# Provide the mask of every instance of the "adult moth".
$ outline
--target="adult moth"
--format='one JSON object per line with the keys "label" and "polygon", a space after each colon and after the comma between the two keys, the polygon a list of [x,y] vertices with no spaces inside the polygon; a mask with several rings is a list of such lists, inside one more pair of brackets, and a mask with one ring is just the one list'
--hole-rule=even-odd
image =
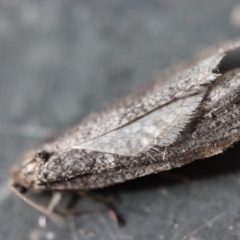
{"label": "adult moth", "polygon": [[[42,190],[63,191],[67,190],[76,191],[81,190],[86,191],[111,185],[153,173],[167,170],[187,164],[194,160],[208,157],[220,153],[240,139],[240,41],[224,47],[209,57],[199,62],[186,70],[176,73],[169,72],[165,73],[156,80],[146,87],[140,89],[117,101],[100,112],[92,114],[84,119],[79,125],[71,129],[55,140],[27,153],[20,162],[16,164],[11,173],[10,180],[11,187],[15,193],[41,211],[46,212],[44,208],[33,204],[31,200],[24,197],[23,192],[28,191]],[[230,61],[233,65],[227,65]]]}

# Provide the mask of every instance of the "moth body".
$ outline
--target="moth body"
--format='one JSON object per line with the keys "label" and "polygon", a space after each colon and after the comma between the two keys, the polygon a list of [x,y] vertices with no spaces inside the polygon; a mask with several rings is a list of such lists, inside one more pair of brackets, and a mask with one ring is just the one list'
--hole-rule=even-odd
{"label": "moth body", "polygon": [[239,47],[238,42],[220,51],[190,68],[178,74],[164,74],[146,88],[142,88],[111,105],[107,109],[91,115],[84,120],[80,124],[52,142],[44,145],[24,156],[23,160],[16,165],[11,174],[11,185],[19,190],[86,190],[104,187],[146,175],[182,166],[194,160],[211,156],[221,152],[240,139],[240,56],[238,65],[220,72],[221,63],[227,55]]}

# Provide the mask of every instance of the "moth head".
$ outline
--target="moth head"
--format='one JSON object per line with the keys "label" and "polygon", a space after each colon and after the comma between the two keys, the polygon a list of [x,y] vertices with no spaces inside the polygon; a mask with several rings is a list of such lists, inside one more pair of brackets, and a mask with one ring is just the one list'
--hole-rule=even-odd
{"label": "moth head", "polygon": [[61,216],[53,212],[46,207],[32,200],[24,194],[29,190],[36,190],[38,183],[38,175],[39,169],[44,162],[47,161],[51,154],[45,151],[31,151],[24,155],[20,161],[13,169],[11,173],[10,180],[11,188],[13,192],[31,206],[40,212],[44,214],[61,226],[65,226],[65,219]]}
{"label": "moth head", "polygon": [[45,151],[31,151],[27,153],[26,153],[19,162],[12,170],[10,178],[10,183],[13,188],[19,192],[23,194],[24,193],[28,191],[26,190],[33,190],[37,188],[38,179],[38,175],[39,169],[44,162],[50,157],[49,153]]}

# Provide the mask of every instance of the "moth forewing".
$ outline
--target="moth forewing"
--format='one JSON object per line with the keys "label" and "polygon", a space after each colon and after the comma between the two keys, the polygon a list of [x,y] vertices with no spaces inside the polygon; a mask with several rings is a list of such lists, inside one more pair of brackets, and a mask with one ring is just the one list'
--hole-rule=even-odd
{"label": "moth forewing", "polygon": [[[79,145],[106,134],[134,121],[143,116],[176,100],[200,93],[206,90],[206,86],[211,84],[220,74],[214,73],[211,71],[216,68],[225,54],[221,52],[202,61],[190,68],[179,73],[164,74],[163,76],[159,76],[156,80],[144,88],[137,91],[134,91],[125,97],[120,99],[109,106],[105,109],[97,113],[91,114],[87,117],[76,127],[68,131],[61,137],[49,145],[48,145],[50,149],[64,149]],[[166,76],[168,76],[169,85],[165,83],[162,87],[162,80],[165,80]]]}
{"label": "moth forewing", "polygon": [[[219,65],[228,52],[239,46],[239,42],[218,52],[205,60],[201,61],[194,66],[180,73],[172,74],[167,85],[165,79],[170,74],[165,74],[147,87],[126,96],[104,110],[89,116],[80,124],[52,142],[44,145],[33,152],[32,159],[26,161],[15,169],[11,181],[13,186],[21,186],[27,189],[70,190],[87,190],[107,186],[145,175],[181,166],[196,159],[207,157],[222,151],[240,139],[240,96],[240,70],[235,67],[220,71]],[[237,67],[240,67],[240,58]],[[217,119],[216,114],[221,117]]]}

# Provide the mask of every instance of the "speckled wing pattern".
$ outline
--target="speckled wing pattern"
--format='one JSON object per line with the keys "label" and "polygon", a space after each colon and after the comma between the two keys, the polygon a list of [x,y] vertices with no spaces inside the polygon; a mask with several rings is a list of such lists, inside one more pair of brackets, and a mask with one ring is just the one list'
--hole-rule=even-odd
{"label": "speckled wing pattern", "polygon": [[202,100],[207,91],[208,87],[214,79],[216,79],[219,75],[213,72],[223,57],[224,53],[218,52],[218,53],[203,61],[193,67],[174,76],[169,78],[167,83],[164,77],[162,77],[143,91],[137,94],[130,95],[104,112],[99,114],[94,119],[94,116],[86,119],[82,126],[80,126],[75,134],[79,136],[74,138],[79,142],[72,142],[71,148],[78,149],[82,149],[115,154],[126,156],[134,156],[149,149],[154,145],[161,147],[168,146],[174,143],[189,121]]}
{"label": "speckled wing pattern", "polygon": [[173,143],[177,138],[180,132],[185,126],[188,123],[191,116],[201,101],[204,95],[204,91],[203,93],[193,95],[186,98],[182,98],[168,104],[132,122],[106,134],[84,143],[78,146],[73,146],[73,148],[80,149],[85,149],[102,152],[117,154],[127,156],[134,156],[141,152],[145,151],[154,145],[163,146],[167,146]]}
{"label": "speckled wing pattern", "polygon": [[[61,137],[51,144],[51,150],[66,149],[72,148],[79,149],[85,148],[97,151],[105,151],[113,153],[134,155],[147,146],[145,142],[152,141],[152,133],[156,130],[153,137],[157,139],[158,143],[164,146],[173,142],[189,120],[192,114],[198,105],[211,82],[219,76],[211,71],[216,67],[224,55],[224,53],[219,53],[178,74],[174,75],[169,78],[168,74],[161,76],[148,86],[130,94],[111,105],[104,110],[90,115],[82,121],[79,125],[67,132]],[[138,143],[134,143],[127,138],[124,144],[124,136],[121,140],[117,134],[133,136],[137,133],[141,135],[137,135]],[[116,145],[102,148],[103,144],[107,144],[114,139]],[[171,126],[172,130],[167,137],[166,131],[164,134],[164,128]],[[150,139],[146,140],[147,135],[150,130]],[[125,147],[130,143],[127,150],[119,149]],[[177,121],[173,118],[180,114]],[[140,132],[136,129],[142,128]],[[155,121],[152,117],[156,117]]]}

